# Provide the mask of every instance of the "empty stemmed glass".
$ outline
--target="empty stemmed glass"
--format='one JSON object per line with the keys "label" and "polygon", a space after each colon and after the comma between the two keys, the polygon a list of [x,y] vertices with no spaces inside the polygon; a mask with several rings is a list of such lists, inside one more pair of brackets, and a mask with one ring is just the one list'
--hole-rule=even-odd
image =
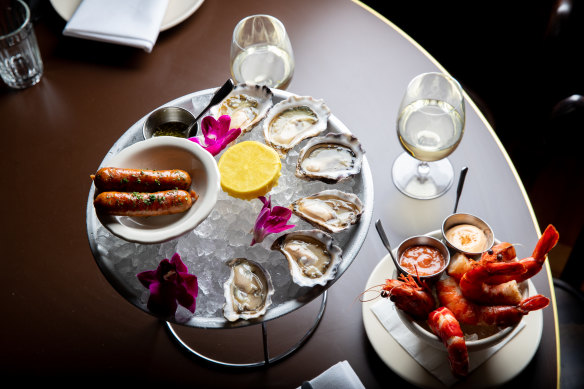
{"label": "empty stemmed glass", "polygon": [[294,57],[290,41],[285,28],[281,21],[270,15],[252,15],[241,20],[236,26],[234,30],[231,45],[230,61],[232,77],[239,83],[252,83],[273,88],[286,89],[290,82],[294,71]]}
{"label": "empty stemmed glass", "polygon": [[450,76],[440,73],[423,73],[414,78],[408,85],[400,106],[397,124],[397,135],[405,152],[395,160],[392,170],[393,182],[400,191],[410,197],[417,199],[431,199],[441,196],[451,187],[454,177],[452,165],[446,157],[456,149],[461,140],[465,125],[465,107],[462,89],[457,81]]}

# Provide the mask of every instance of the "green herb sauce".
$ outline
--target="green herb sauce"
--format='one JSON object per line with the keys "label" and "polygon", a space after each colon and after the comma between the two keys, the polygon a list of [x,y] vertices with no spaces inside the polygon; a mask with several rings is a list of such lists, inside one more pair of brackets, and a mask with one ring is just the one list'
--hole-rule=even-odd
{"label": "green herb sauce", "polygon": [[159,125],[155,130],[153,136],[173,136],[177,137],[186,138],[186,131],[188,127],[185,123],[179,122],[169,122]]}

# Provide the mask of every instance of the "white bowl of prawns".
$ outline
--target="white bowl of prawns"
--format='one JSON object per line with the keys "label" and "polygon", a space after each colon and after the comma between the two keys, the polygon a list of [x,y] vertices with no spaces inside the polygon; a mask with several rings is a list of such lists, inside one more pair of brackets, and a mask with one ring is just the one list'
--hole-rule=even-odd
{"label": "white bowl of prawns", "polygon": [[[476,324],[459,324],[463,334],[467,351],[472,352],[489,348],[499,343],[509,336],[522,321],[518,322],[509,326],[486,325]],[[440,350],[444,350],[444,343],[431,329],[427,319],[416,318],[399,308],[397,311],[398,316],[402,322],[411,332],[431,346]],[[528,283],[524,282],[520,286],[525,296],[527,297],[529,288]],[[437,301],[436,292],[433,293]]]}
{"label": "white bowl of prawns", "polygon": [[[469,257],[462,253],[454,252],[447,270],[438,281],[431,284],[417,280],[412,277],[386,280],[382,293],[382,297],[388,297],[396,304],[398,316],[410,331],[433,347],[443,350],[447,349],[454,375],[464,376],[468,371],[468,352],[489,348],[501,342],[509,336],[529,312],[545,308],[549,303],[549,299],[541,295],[531,295],[529,278],[540,271],[549,251],[556,245],[559,235],[554,227],[550,225],[542,235],[530,257],[518,259],[512,244],[495,240],[495,245],[476,258]],[[427,235],[440,235],[440,230]]]}

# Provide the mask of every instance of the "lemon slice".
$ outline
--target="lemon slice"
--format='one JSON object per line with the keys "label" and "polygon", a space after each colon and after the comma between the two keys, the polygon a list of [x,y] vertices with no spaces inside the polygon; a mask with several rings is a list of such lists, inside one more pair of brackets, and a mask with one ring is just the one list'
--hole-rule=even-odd
{"label": "lemon slice", "polygon": [[221,178],[221,186],[223,190],[231,196],[246,200],[251,200],[264,195],[270,191],[276,185],[281,174],[281,163],[280,158],[276,151],[270,147],[257,141],[244,141],[232,146],[225,151],[218,162],[218,166]]}

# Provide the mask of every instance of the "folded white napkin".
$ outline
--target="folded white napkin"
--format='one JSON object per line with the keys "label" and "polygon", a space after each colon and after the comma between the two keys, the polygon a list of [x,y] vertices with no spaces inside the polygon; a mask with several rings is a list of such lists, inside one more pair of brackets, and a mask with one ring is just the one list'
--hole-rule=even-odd
{"label": "folded white napkin", "polygon": [[359,378],[351,367],[349,363],[345,360],[334,365],[322,373],[318,376],[299,387],[298,389],[302,388],[323,389],[365,389]]}
{"label": "folded white napkin", "polygon": [[[370,307],[372,311],[384,327],[401,346],[406,351],[423,367],[434,376],[443,383],[449,387],[459,381],[451,372],[446,350],[442,351],[432,347],[412,333],[402,322],[397,314],[395,305],[389,299],[382,299]],[[469,372],[471,372],[487,360],[500,349],[520,331],[524,328],[525,323],[522,321],[507,338],[496,345],[487,349],[477,351],[469,352]]]}
{"label": "folded white napkin", "polygon": [[168,0],[83,0],[65,27],[63,34],[69,36],[107,42],[141,48],[148,52],[151,52],[159,33],[161,24],[168,4]]}

